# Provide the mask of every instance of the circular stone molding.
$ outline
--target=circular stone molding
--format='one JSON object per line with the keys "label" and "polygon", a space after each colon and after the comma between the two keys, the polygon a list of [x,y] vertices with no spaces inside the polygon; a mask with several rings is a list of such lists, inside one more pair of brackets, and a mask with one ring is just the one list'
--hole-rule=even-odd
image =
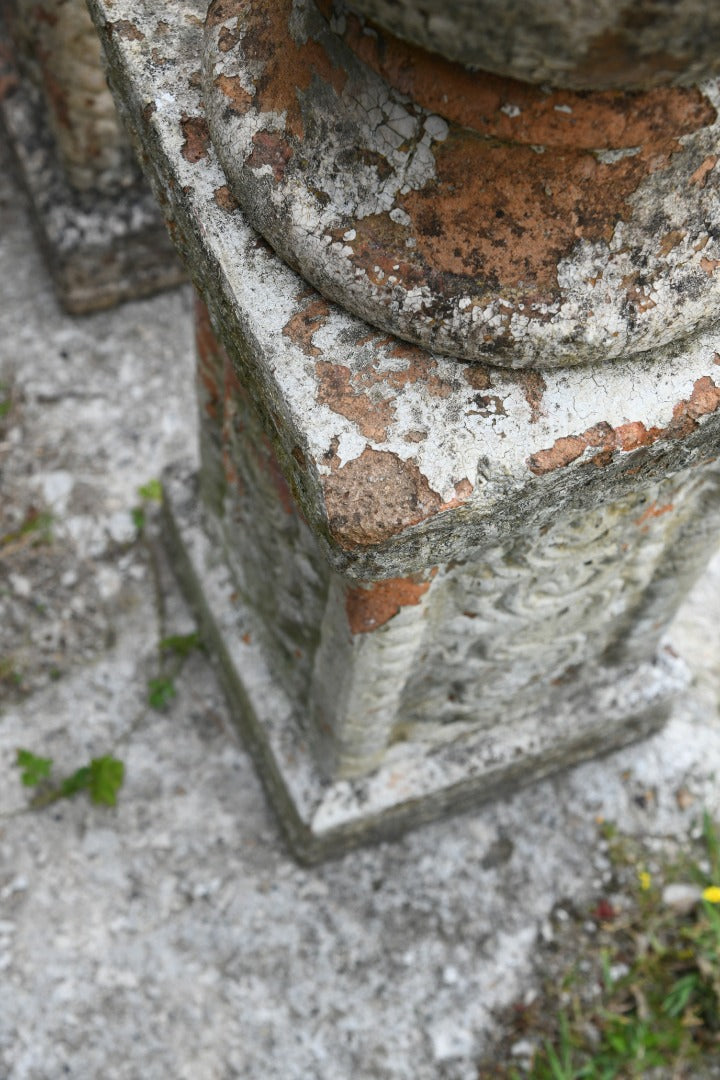
{"label": "circular stone molding", "polygon": [[714,81],[691,87],[657,87],[643,92],[554,90],[470,70],[385,34],[350,13],[306,0],[214,0],[208,10],[205,35],[204,94],[211,136],[233,192],[249,220],[287,262],[323,294],[371,324],[432,351],[508,367],[548,368],[603,362],[668,345],[714,321],[720,300],[719,87]]}
{"label": "circular stone molding", "polygon": [[656,0],[349,0],[347,6],[399,37],[458,62],[494,73],[535,83],[575,89],[642,89],[665,84],[687,85],[710,77],[720,70],[720,5],[712,0],[673,0],[669,3]]}

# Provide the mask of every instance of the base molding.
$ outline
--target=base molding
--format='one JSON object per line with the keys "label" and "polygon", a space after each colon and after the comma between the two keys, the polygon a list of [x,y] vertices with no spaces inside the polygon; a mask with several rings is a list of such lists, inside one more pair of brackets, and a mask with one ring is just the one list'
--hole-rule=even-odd
{"label": "base molding", "polygon": [[400,743],[389,750],[382,765],[366,778],[331,781],[321,775],[311,755],[310,740],[300,709],[290,701],[274,679],[270,660],[258,646],[253,612],[242,602],[219,541],[198,495],[196,474],[189,462],[172,466],[164,475],[164,531],[176,573],[199,622],[230,703],[234,719],[256,761],[264,785],[294,853],[306,863],[344,852],[360,843],[392,837],[412,826],[513,791],[559,770],[646,737],[659,728],[667,718],[672,699],[689,685],[689,672],[683,660],[662,649],[653,663],[643,663],[631,669],[598,668],[595,679],[571,690],[542,715],[514,721],[502,717],[492,730],[468,730],[442,744]]}

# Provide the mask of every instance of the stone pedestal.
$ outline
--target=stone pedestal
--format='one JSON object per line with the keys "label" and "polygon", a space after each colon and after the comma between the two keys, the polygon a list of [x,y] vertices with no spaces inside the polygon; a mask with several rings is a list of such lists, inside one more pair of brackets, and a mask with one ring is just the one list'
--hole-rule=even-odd
{"label": "stone pedestal", "polygon": [[[720,333],[707,302],[715,286],[715,108],[711,88],[681,90],[673,132],[649,134],[619,217],[573,224],[578,235],[563,237],[551,296],[533,295],[531,279],[546,263],[522,264],[521,233],[504,281],[491,280],[489,255],[457,280],[435,276],[426,260],[422,286],[448,298],[432,318],[398,319],[406,337],[438,332],[483,363],[441,355],[387,333],[388,321],[408,311],[424,218],[408,195],[438,181],[416,176],[382,212],[413,241],[389,291],[376,269],[399,239],[391,224],[343,219],[356,210],[359,187],[341,183],[344,142],[328,168],[327,141],[311,128],[318,100],[335,110],[345,88],[332,86],[336,29],[309,2],[275,6],[227,0],[207,7],[201,0],[180,0],[170,28],[148,0],[90,0],[110,68],[174,238],[202,296],[197,317],[201,458],[176,467],[166,480],[166,521],[176,558],[265,781],[296,852],[309,860],[491,795],[642,736],[662,722],[670,699],[685,686],[685,664],[662,645],[663,631],[715,544],[719,519]],[[667,222],[655,219],[654,238],[669,258],[632,267],[650,242],[649,196],[660,172],[689,187],[690,203],[675,200],[674,242],[662,240]],[[296,89],[279,98],[267,73],[262,37],[283,16],[290,28],[286,54],[278,47],[278,71],[290,72]],[[581,330],[595,288],[621,339],[604,355],[598,336]],[[413,104],[432,157],[432,132],[456,146],[464,136]],[[356,141],[348,151],[354,168],[359,152],[377,179],[393,181],[371,147]],[[332,304],[295,272],[306,254],[305,275],[343,304]],[[250,225],[247,214],[283,253],[285,262]],[[347,310],[358,307],[384,329],[375,329]],[[514,321],[495,318],[503,304],[514,306]],[[465,323],[453,316],[470,306],[480,313]],[[684,281],[685,304],[668,281]],[[317,255],[327,228],[326,265]],[[629,157],[613,145],[609,163]],[[529,305],[523,337],[519,304]]]}
{"label": "stone pedestal", "polygon": [[99,43],[83,0],[4,0],[0,5],[0,122],[14,152],[16,167],[29,198],[37,230],[61,303],[71,313],[80,314],[177,284],[185,279],[153,199],[146,186],[106,84]]}

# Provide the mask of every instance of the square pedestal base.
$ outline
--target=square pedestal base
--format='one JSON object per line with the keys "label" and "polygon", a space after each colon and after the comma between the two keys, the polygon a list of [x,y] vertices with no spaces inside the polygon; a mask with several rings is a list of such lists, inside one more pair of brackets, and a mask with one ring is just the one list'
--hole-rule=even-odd
{"label": "square pedestal base", "polygon": [[105,308],[125,300],[142,297],[186,281],[186,274],[176,255],[157,207],[144,180],[113,195],[95,191],[79,192],[69,184],[58,161],[39,90],[22,80],[4,57],[11,53],[0,21],[0,132],[4,131],[13,154],[21,184],[28,195],[35,225],[61,304],[70,314],[82,314]]}
{"label": "square pedestal base", "polygon": [[628,669],[598,668],[594,680],[559,692],[552,710],[514,720],[510,708],[491,729],[475,730],[470,726],[444,744],[399,743],[389,749],[381,766],[368,776],[351,780],[330,780],[322,775],[311,755],[311,738],[301,704],[290,701],[272,672],[272,661],[256,644],[261,638],[253,611],[242,602],[214,527],[197,494],[197,481],[191,465],[177,464],[164,475],[164,520],[166,537],[180,581],[198,618],[210,655],[214,657],[237,723],[250,748],[270,798],[296,855],[304,861],[315,861],[368,840],[386,838],[416,824],[514,790],[549,773],[647,736],[665,722],[672,697],[687,686],[689,675],[685,662],[662,649],[654,662]]}

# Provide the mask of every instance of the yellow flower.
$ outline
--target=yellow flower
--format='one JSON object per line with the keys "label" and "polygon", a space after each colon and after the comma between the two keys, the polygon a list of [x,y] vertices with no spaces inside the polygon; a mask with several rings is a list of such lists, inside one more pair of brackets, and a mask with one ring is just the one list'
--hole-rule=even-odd
{"label": "yellow flower", "polygon": [[640,871],[638,875],[641,889],[645,891],[649,890],[651,885],[651,876],[649,872],[645,870]]}
{"label": "yellow flower", "polygon": [[703,890],[702,894],[702,898],[712,904],[720,904],[720,887],[713,885]]}

